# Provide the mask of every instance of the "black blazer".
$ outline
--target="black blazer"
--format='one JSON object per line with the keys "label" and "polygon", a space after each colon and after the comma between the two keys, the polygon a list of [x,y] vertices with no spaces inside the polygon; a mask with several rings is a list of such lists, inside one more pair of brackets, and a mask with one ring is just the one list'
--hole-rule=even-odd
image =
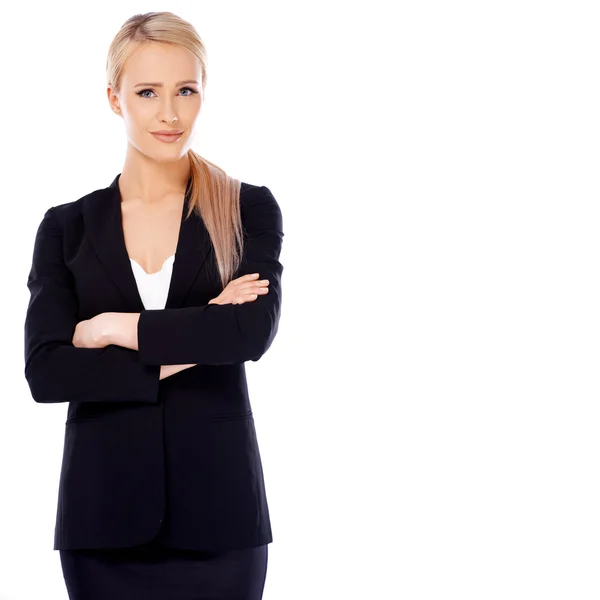
{"label": "black blazer", "polygon": [[[125,547],[145,543],[159,534],[168,546],[196,550],[224,550],[256,546],[273,542],[260,455],[245,374],[245,361],[257,361],[273,343],[280,319],[282,266],[279,260],[283,237],[281,210],[268,187],[241,183],[240,201],[246,240],[243,261],[234,277],[254,272],[270,280],[269,293],[243,305],[206,304],[222,291],[210,238],[201,218],[194,214],[184,221],[189,199],[186,195],[168,298],[164,310],[145,310],[138,291],[124,240],[120,208],[119,174],[109,186],[47,210],[37,232],[28,284],[31,294],[25,320],[25,376],[36,403],[69,402],[56,517],[54,549]],[[141,312],[138,328],[139,352],[114,345],[96,349],[76,348],[71,344],[76,324],[104,312]],[[159,381],[160,365],[190,363],[198,365]]]}

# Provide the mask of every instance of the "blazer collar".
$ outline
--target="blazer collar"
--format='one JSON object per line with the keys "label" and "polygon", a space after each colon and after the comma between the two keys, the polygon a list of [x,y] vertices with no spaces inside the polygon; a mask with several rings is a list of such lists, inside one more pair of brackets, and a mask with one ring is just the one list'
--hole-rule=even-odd
{"label": "blazer collar", "polygon": [[[82,205],[83,216],[86,233],[95,252],[110,277],[121,292],[132,312],[140,312],[145,309],[138,290],[130,259],[127,251],[122,224],[120,187],[118,186],[119,174],[108,187],[86,197]],[[186,191],[179,234],[169,291],[165,308],[176,308],[184,306],[187,295],[212,249],[210,237],[202,219],[194,212],[185,220],[189,204],[190,179]]]}

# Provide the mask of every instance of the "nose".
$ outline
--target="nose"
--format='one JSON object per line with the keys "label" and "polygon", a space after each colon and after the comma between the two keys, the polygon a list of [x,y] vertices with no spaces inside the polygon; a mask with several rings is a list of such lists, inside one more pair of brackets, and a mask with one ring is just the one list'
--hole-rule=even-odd
{"label": "nose", "polygon": [[171,103],[168,98],[163,101],[158,118],[159,121],[167,123],[172,123],[178,119],[172,101]]}

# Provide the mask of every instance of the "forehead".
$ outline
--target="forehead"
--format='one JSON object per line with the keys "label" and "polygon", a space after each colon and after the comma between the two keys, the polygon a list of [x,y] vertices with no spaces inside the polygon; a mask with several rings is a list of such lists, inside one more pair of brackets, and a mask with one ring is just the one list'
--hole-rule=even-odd
{"label": "forehead", "polygon": [[168,84],[187,79],[195,79],[200,82],[201,78],[201,66],[199,61],[190,51],[183,47],[164,43],[152,42],[152,43],[140,45],[125,63],[123,75],[123,85],[133,85],[142,82],[155,82]]}

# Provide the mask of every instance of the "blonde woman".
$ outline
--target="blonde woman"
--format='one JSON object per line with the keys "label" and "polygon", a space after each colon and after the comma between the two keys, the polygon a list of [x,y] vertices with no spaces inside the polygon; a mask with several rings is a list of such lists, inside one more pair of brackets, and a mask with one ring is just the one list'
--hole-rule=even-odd
{"label": "blonde woman", "polygon": [[271,346],[280,321],[282,265],[279,260],[283,236],[281,210],[269,188],[234,179],[190,148],[206,85],[206,50],[193,26],[170,12],[152,12],[127,19],[111,44],[107,62],[108,101],[112,110],[123,120],[128,143],[124,167],[108,186],[47,210],[37,232],[28,284],[31,294],[25,322],[25,373],[34,401],[44,403],[68,402],[54,547],[59,552],[70,600],[233,599],[257,600],[262,597],[272,534],[260,456],[244,368],[245,361],[257,361]]}

